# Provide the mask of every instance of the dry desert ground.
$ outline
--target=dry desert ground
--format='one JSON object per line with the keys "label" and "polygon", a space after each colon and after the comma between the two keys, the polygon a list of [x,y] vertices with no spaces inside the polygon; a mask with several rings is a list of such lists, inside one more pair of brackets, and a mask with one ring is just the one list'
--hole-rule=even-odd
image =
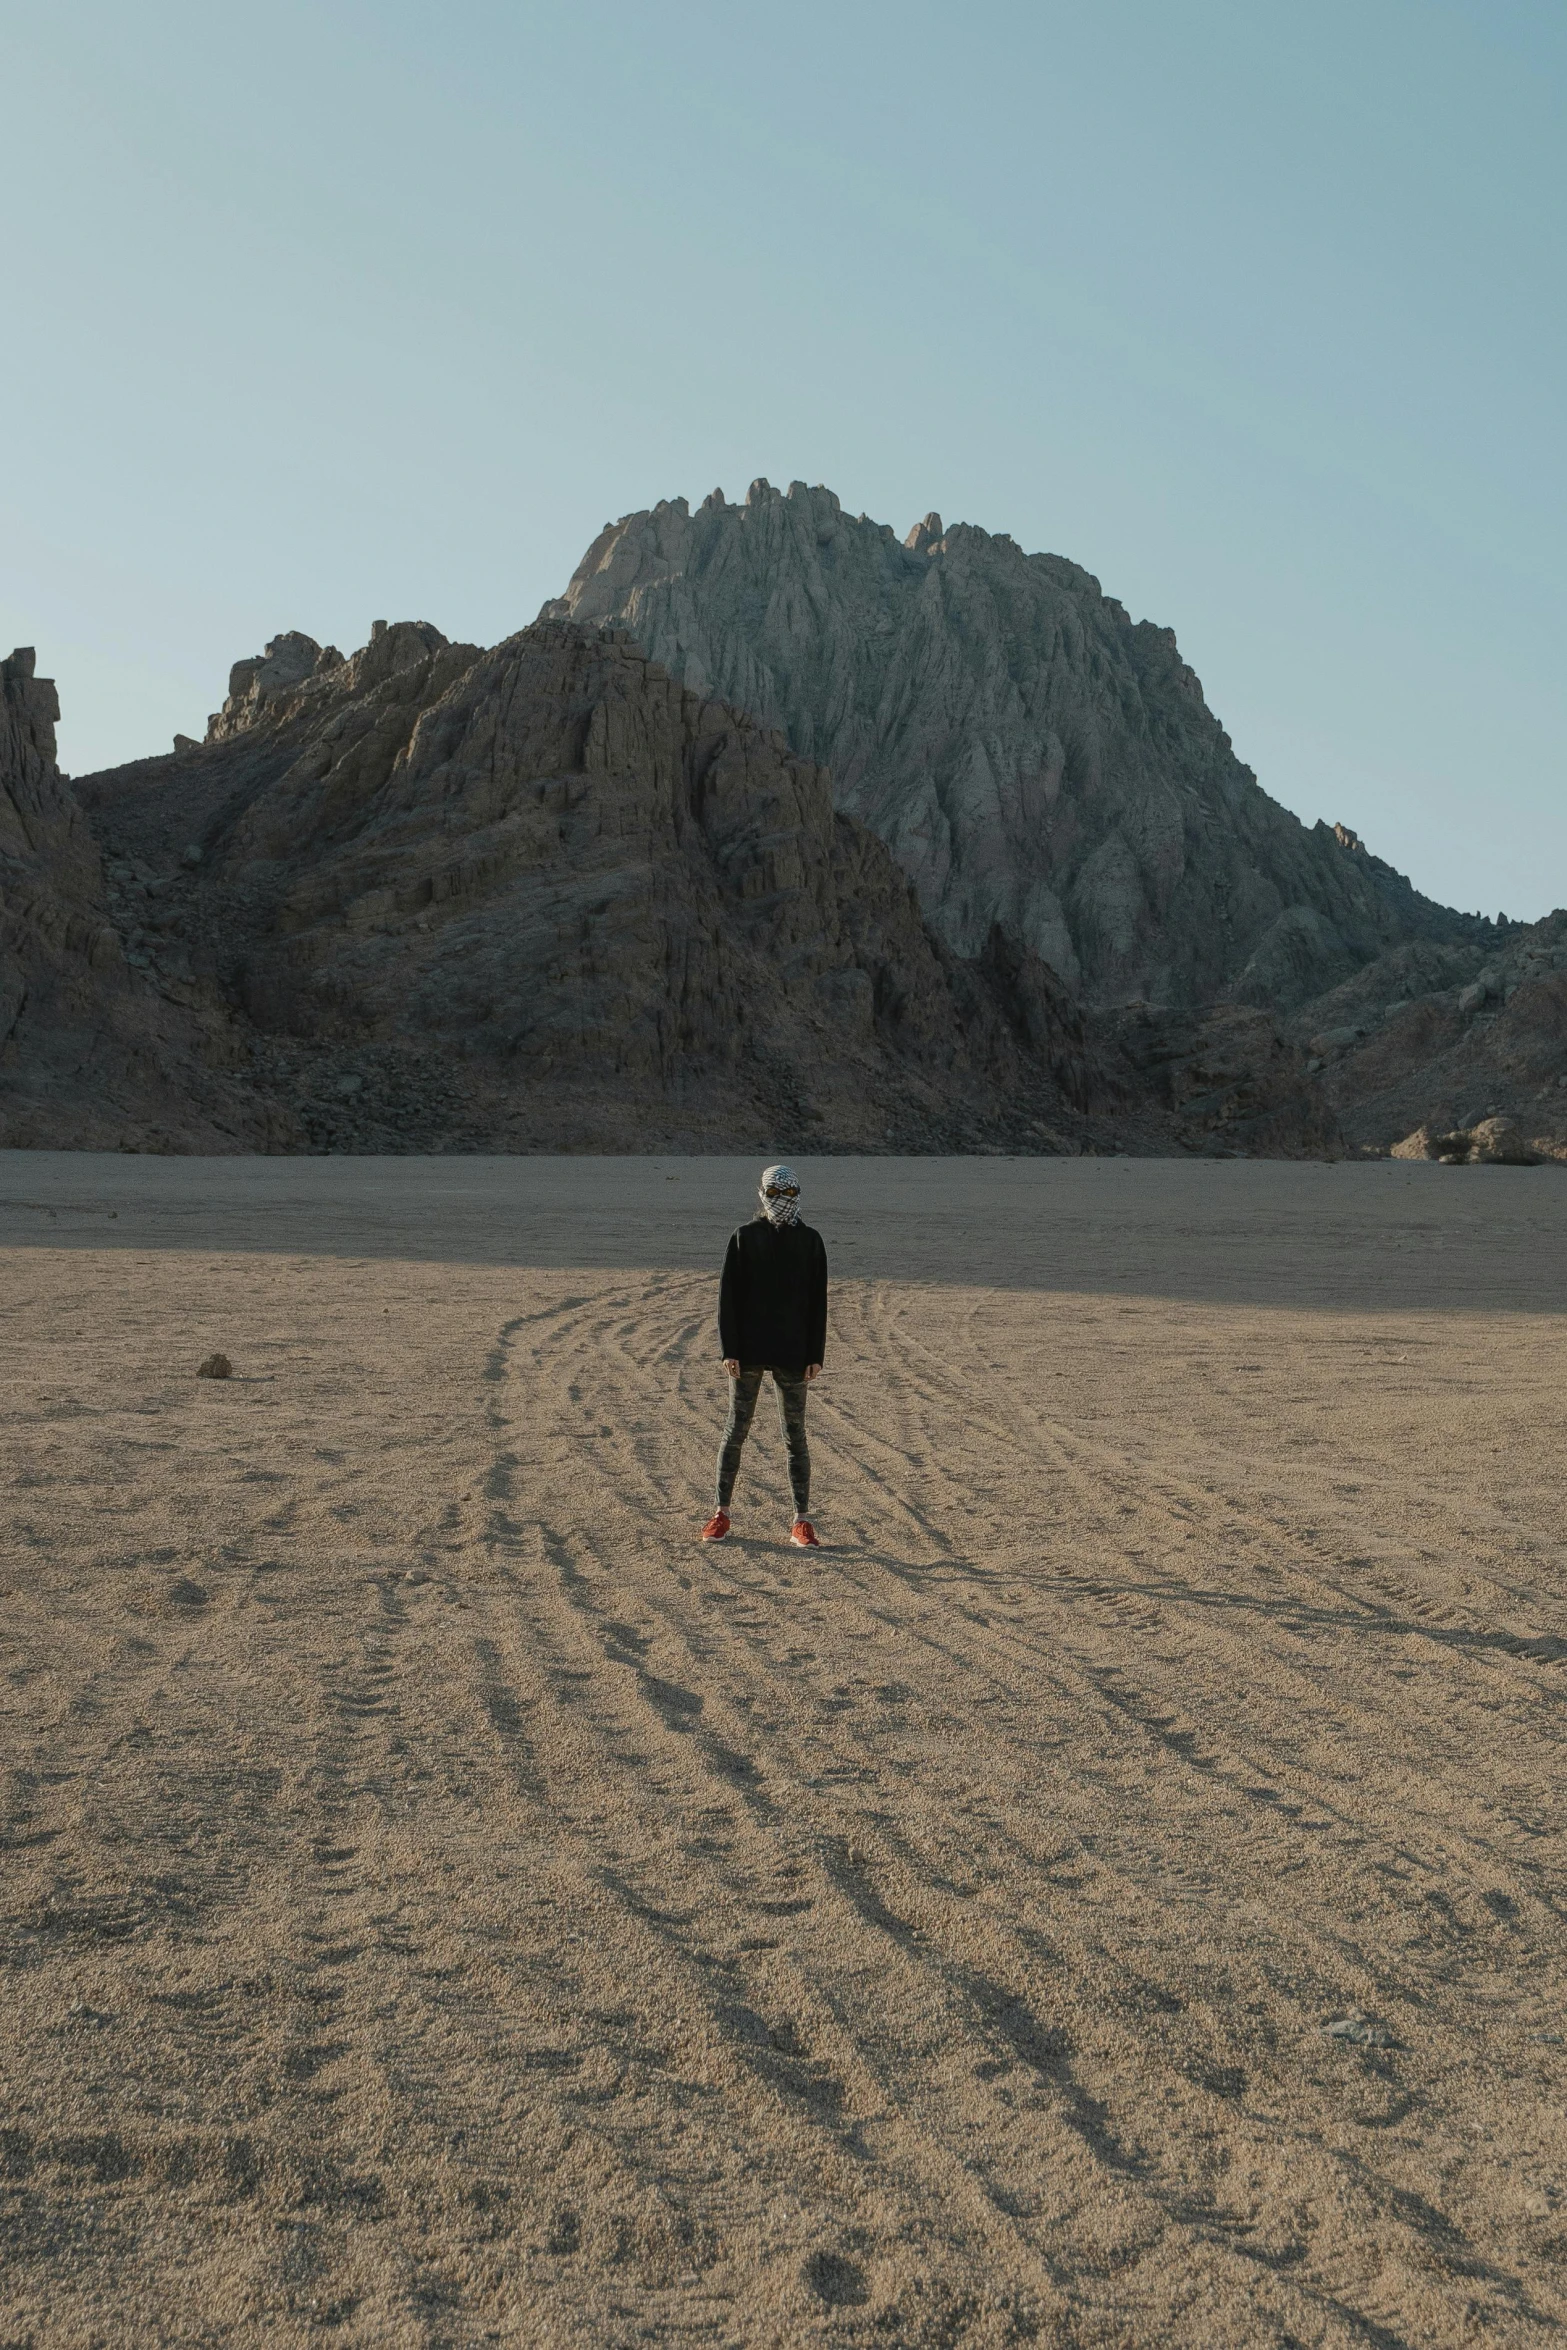
{"label": "dry desert ground", "polygon": [[[835,1281],[828,1369],[812,1401],[821,1555],[789,1550],[779,1434],[764,1400],[727,1548],[700,1547],[723,1390],[710,1316],[725,1233],[750,1209],[756,1163],[714,1160],[173,1160],[33,1154],[0,1157],[4,1854],[0,2344],[869,2345],[1532,2345],[1567,2336],[1564,1454],[1567,1178],[1544,1170],[1114,1161],[806,1160],[806,1214],[826,1233]],[[193,1376],[212,1349],[233,1359],[227,1383]]]}

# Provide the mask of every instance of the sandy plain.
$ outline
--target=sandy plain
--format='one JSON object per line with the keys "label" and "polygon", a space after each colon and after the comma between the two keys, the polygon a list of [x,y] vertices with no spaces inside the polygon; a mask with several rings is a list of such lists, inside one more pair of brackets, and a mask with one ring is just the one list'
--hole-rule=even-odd
{"label": "sandy plain", "polygon": [[[0,2340],[9,2345],[344,2344],[1409,2345],[1557,2343],[1567,2329],[1564,1455],[1567,1182],[1556,1170],[1012,1160],[807,1162],[807,1213],[827,1235],[835,1282],[828,1370],[811,1404],[822,1555],[788,1550],[780,1439],[764,1399],[726,1548],[698,1546],[723,1393],[711,1327],[715,1265],[756,1170],[725,1160],[198,1161],[10,1154],[0,1159],[4,1853]],[[228,1384],[192,1376],[211,1348],[234,1359]]]}

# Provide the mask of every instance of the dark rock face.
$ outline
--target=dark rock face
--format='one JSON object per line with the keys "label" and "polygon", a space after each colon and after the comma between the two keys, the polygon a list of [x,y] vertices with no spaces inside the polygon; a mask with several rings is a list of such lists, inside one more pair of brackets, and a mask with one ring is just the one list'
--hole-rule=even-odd
{"label": "dark rock face", "polygon": [[239,663],[206,745],[88,779],[79,787],[133,920],[154,892],[162,925],[152,959],[161,985],[185,974],[232,1010],[253,1088],[320,1148],[761,1147],[792,1134],[801,1147],[1080,1146],[1087,1118],[1114,1113],[1133,1089],[1115,1049],[1095,1042],[1053,971],[999,933],[965,962],[928,931],[908,882],[876,835],[833,805],[827,774],[766,725],[680,685],[628,641],[557,621],[537,625],[489,651],[450,643],[424,622],[381,629],[347,662],[297,635],[275,639],[262,663]]}
{"label": "dark rock face", "polygon": [[233,1046],[221,1005],[176,1000],[149,984],[140,926],[118,926],[99,850],[82,808],[57,770],[54,731],[59,709],[52,682],[36,678],[33,652],[22,649],[0,664],[0,1146],[126,1147],[215,1150],[262,1147],[303,1135],[232,1080]]}
{"label": "dark rock face", "polygon": [[1206,1014],[1158,1013],[1140,1005],[1106,1017],[1105,1024],[1137,1076],[1140,1096],[1148,1108],[1168,1113],[1171,1142],[1179,1149],[1207,1156],[1299,1157],[1336,1155],[1342,1146],[1337,1119],[1321,1088],[1307,1075],[1303,1055],[1273,1015],[1245,1006],[1221,1007]]}
{"label": "dark rock face", "polygon": [[80,1030],[108,966],[119,963],[121,950],[103,908],[98,856],[87,825],[60,780],[56,766],[54,728],[59,712],[53,681],[36,678],[34,651],[23,647],[0,663],[0,1141],[26,1128],[29,1090],[23,1072],[45,1053],[55,1060],[81,1044]]}
{"label": "dark rock face", "polygon": [[1233,750],[1169,630],[1136,622],[1077,565],[931,514],[900,544],[889,527],[844,514],[831,491],[755,483],[739,507],[714,492],[694,514],[680,499],[607,525],[548,614],[626,630],[676,677],[785,729],[797,754],[832,768],[836,800],[892,846],[932,926],[958,956],[979,956],[992,931],[1042,957],[1086,1003],[1189,1007],[1228,999],[1288,1011],[1333,987],[1384,951],[1410,939],[1461,942],[1490,928],[1426,901],[1343,826],[1308,828],[1266,796]]}
{"label": "dark rock face", "polygon": [[[1317,1003],[1290,1026],[1310,1055],[1309,1065],[1352,1143],[1385,1150],[1421,1128],[1436,1138],[1471,1131],[1493,1117],[1510,1119],[1536,1156],[1567,1158],[1567,912],[1559,911],[1534,925],[1495,926],[1486,945],[1412,945],[1380,959]],[[1468,1159],[1471,1153],[1438,1151],[1435,1156]]]}
{"label": "dark rock face", "polygon": [[0,851],[7,859],[9,888],[18,890],[23,869],[48,867],[52,886],[77,897],[90,896],[96,879],[97,858],[90,834],[62,784],[56,765],[55,727],[60,713],[53,680],[36,678],[36,657],[32,648],[19,648],[0,664]]}

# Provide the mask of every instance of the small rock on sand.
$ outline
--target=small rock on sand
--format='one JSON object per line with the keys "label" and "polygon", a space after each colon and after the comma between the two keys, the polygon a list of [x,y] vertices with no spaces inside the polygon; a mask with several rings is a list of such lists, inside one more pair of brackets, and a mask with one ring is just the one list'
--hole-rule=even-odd
{"label": "small rock on sand", "polygon": [[1327,2036],[1357,2045],[1388,2049],[1396,2045],[1394,2035],[1386,2025],[1357,2011],[1352,2011],[1347,2016],[1327,2022],[1320,2028]]}
{"label": "small rock on sand", "polygon": [[227,1379],[231,1377],[233,1367],[229,1358],[221,1352],[214,1352],[204,1359],[198,1367],[196,1376],[214,1379]]}

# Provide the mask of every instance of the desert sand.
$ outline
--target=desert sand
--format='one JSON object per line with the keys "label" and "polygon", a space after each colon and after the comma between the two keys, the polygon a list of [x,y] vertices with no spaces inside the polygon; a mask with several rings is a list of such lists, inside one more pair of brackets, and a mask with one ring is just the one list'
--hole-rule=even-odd
{"label": "desert sand", "polygon": [[[821,1555],[789,1550],[781,1441],[764,1397],[725,1548],[699,1546],[724,1393],[710,1317],[724,1236],[749,1209],[756,1164],[711,1160],[229,1160],[0,1156],[5,1839],[1,2339],[9,2345],[356,2344],[1410,2345],[1558,2343],[1567,2329],[1567,2026],[1563,2006],[1567,1182],[1558,1170],[1026,1159],[801,1162],[836,1281],[828,1366],[811,1404]],[[193,1376],[220,1348],[235,1377]]]}

